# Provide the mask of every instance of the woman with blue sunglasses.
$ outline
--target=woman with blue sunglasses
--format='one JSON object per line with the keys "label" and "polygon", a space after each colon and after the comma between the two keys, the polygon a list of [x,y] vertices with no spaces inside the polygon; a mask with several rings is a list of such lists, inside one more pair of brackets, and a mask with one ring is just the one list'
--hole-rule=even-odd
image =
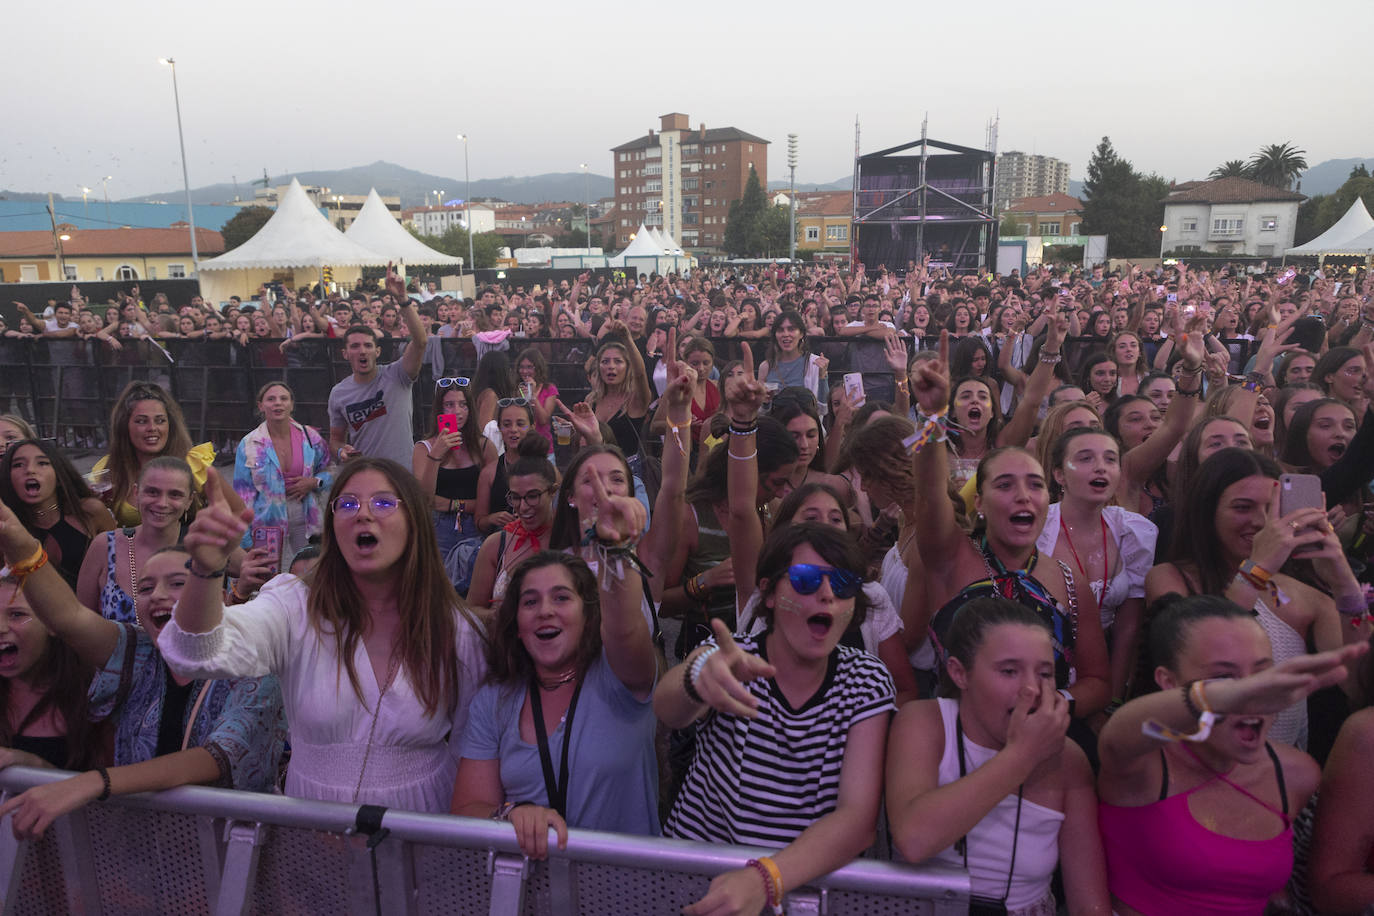
{"label": "woman with blue sunglasses", "polygon": [[757,582],[766,629],[762,635],[734,638],[721,620],[713,620],[714,635],[662,678],[655,692],[655,711],[668,727],[696,726],[695,752],[664,830],[666,835],[709,842],[762,845],[779,851],[716,877],[704,898],[683,909],[683,913],[757,912],[767,905],[780,912],[785,892],[849,862],[872,842],[879,808],[886,733],[893,702],[893,680],[878,659],[839,642],[851,619],[868,611],[861,580],[862,557],[851,536],[828,525],[801,523],[778,528],[762,545],[762,525],[751,498],[757,487],[755,428],[765,388],[755,379],[746,343],[743,375],[727,387],[730,463],[746,470],[729,475],[731,513],[727,522],[737,582]]}

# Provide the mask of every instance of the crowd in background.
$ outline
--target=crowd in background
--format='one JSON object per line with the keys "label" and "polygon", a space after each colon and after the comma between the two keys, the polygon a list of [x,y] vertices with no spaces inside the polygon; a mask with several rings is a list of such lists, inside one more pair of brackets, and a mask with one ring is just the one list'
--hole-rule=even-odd
{"label": "crowd in background", "polygon": [[[1374,739],[1374,667],[1369,648],[1374,544],[1374,282],[1367,274],[1179,264],[965,276],[914,261],[902,267],[774,266],[482,287],[472,300],[388,276],[350,295],[264,288],[246,303],[141,301],[136,286],[106,307],[72,296],[41,316],[24,305],[10,336],[92,339],[103,348],[174,337],[336,346],[349,371],[330,391],[326,429],[299,422],[289,384],[269,381],[255,394],[261,425],[242,432],[232,471],[192,437],[177,401],[154,382],[131,382],[111,411],[108,453],[86,476],[21,416],[0,416],[0,701],[0,764],[50,765],[79,772],[0,805],[24,837],[88,801],[191,782],[509,821],[526,853],[539,859],[573,827],[767,847],[776,851],[717,877],[689,914],[780,912],[785,893],[864,854],[967,868],[980,913],[1159,913],[1362,912],[1374,902],[1374,792],[1362,777]],[[436,372],[429,416],[415,418],[413,392],[432,337],[475,340],[475,365]],[[542,340],[577,340],[582,400],[553,384]],[[839,338],[853,374],[833,374],[826,354]]]}

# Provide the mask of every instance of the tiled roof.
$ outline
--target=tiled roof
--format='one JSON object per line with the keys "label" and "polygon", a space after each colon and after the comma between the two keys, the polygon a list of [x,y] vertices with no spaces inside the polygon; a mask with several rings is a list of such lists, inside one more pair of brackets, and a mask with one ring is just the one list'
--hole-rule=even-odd
{"label": "tiled roof", "polygon": [[825,192],[797,193],[797,211],[799,216],[851,216],[853,211],[853,196],[851,191],[837,191],[833,192]]}
{"label": "tiled roof", "polygon": [[1227,177],[1208,181],[1192,183],[1180,190],[1178,185],[1166,198],[1165,203],[1246,203],[1266,201],[1302,201],[1307,197],[1298,192],[1277,188],[1244,178]]}
{"label": "tiled roof", "polygon": [[[704,133],[698,129],[682,131],[680,143],[702,142],[707,143],[714,142],[743,141],[769,144],[767,140],[733,127],[707,129]],[[612,148],[613,152],[633,150],[659,146],[659,135],[656,133],[651,136],[646,134],[636,139]]]}
{"label": "tiled roof", "polygon": [[[186,224],[169,228],[71,229],[65,230],[71,237],[61,244],[66,257],[99,256],[189,255],[190,242]],[[14,231],[0,233],[0,257],[56,257],[52,231]],[[196,234],[198,252],[201,257],[222,253],[225,249],[221,232],[197,227]]]}
{"label": "tiled roof", "polygon": [[1084,205],[1082,201],[1065,193],[1058,192],[1048,195],[1011,200],[1005,212],[1024,213],[1065,212],[1074,212],[1081,211]]}

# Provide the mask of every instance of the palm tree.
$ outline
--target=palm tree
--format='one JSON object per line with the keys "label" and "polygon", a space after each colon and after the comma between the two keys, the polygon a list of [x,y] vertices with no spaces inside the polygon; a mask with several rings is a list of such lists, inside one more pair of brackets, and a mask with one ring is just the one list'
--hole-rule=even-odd
{"label": "palm tree", "polygon": [[1251,173],[1244,160],[1237,159],[1227,161],[1213,170],[1209,175],[1209,180],[1232,177],[1249,178]]}
{"label": "palm tree", "polygon": [[1291,143],[1265,145],[1252,156],[1248,164],[1253,179],[1270,186],[1289,189],[1297,177],[1308,167],[1305,157],[1305,150],[1295,149]]}

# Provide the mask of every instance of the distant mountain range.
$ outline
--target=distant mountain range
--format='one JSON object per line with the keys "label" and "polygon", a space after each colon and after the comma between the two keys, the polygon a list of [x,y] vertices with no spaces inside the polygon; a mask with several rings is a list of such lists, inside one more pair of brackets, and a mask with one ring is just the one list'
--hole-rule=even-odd
{"label": "distant mountain range", "polygon": [[[272,186],[287,185],[294,177],[304,184],[331,188],[335,193],[365,195],[374,187],[384,196],[399,195],[403,207],[422,206],[428,196],[432,203],[434,189],[442,189],[445,200],[460,199],[466,196],[467,185],[462,179],[428,174],[383,161],[345,169],[286,173],[268,178]],[[610,177],[572,172],[473,180],[470,186],[473,199],[492,197],[525,204],[553,201],[583,201],[589,192],[592,201],[614,194]],[[251,182],[221,183],[192,189],[191,195],[194,203],[226,203],[238,198],[251,199],[256,188]],[[138,202],[182,199],[184,190],[173,190],[129,199]]]}
{"label": "distant mountain range", "polygon": [[[381,160],[372,164],[345,169],[287,173],[269,177],[272,186],[288,184],[293,176],[304,184],[328,187],[341,194],[366,194],[373,186],[383,195],[399,195],[403,207],[421,206],[436,188],[444,191],[445,200],[464,198],[467,185],[461,179],[428,174]],[[589,192],[592,201],[614,194],[612,178],[594,174],[585,177],[580,171],[474,180],[470,188],[473,198],[493,197],[524,204],[552,201],[582,201]],[[1348,179],[1351,169],[1362,162],[1374,173],[1374,157],[1324,160],[1302,174],[1300,191],[1309,196],[1334,192]],[[191,189],[192,200],[199,204],[229,203],[237,198],[252,199],[254,185],[246,180],[238,184],[222,183]],[[852,189],[852,176],[847,175],[825,184],[798,182],[798,191],[843,191]],[[164,192],[125,199],[134,202],[181,201],[184,191],[178,187]],[[46,201],[47,193],[0,189],[0,199]],[[1070,181],[1068,194],[1081,198],[1084,190],[1082,181]],[[769,180],[768,191],[780,191],[789,188],[786,179]],[[80,197],[54,194],[56,200],[72,200]],[[1206,178],[1204,174],[1184,177],[1178,180]]]}

